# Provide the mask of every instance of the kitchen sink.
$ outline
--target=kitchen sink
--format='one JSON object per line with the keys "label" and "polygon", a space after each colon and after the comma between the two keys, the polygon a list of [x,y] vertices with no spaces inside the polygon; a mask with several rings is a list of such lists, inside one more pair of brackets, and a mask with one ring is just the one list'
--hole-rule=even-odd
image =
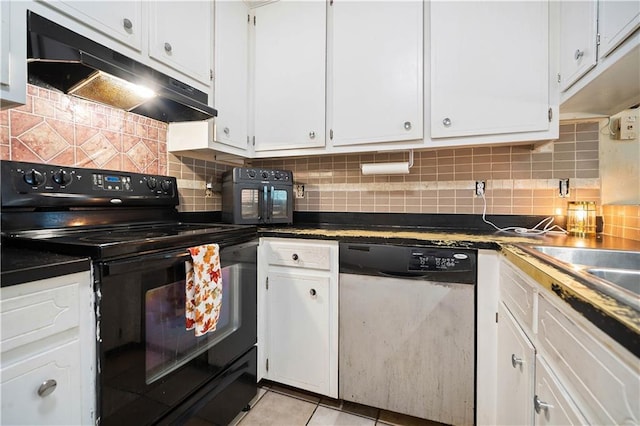
{"label": "kitchen sink", "polygon": [[615,269],[609,268],[593,268],[591,269],[587,269],[587,272],[608,281],[616,284],[640,296],[640,270]]}
{"label": "kitchen sink", "polygon": [[604,268],[633,270],[640,271],[640,252],[616,250],[611,250],[588,248],[579,248],[548,246],[534,246],[533,248],[538,251],[565,263],[572,265],[582,265],[591,267]]}
{"label": "kitchen sink", "polygon": [[640,251],[611,250],[592,248],[580,248],[536,245],[532,246],[526,246],[522,247],[530,253],[548,262],[570,274],[582,278],[584,282],[615,298],[640,310],[640,259]]}

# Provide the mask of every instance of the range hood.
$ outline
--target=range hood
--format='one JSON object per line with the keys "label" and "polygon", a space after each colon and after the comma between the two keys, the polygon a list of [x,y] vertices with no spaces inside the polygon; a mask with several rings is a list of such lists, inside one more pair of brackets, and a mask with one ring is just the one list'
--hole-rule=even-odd
{"label": "range hood", "polygon": [[[65,93],[105,104],[165,122],[177,122],[205,120],[217,116],[217,111],[207,105],[208,95],[190,86],[129,58],[29,11],[27,16],[28,46],[28,75],[30,84],[59,90]],[[139,85],[151,90],[156,96],[145,96],[138,98],[128,85]],[[113,83],[121,83],[118,87]]]}

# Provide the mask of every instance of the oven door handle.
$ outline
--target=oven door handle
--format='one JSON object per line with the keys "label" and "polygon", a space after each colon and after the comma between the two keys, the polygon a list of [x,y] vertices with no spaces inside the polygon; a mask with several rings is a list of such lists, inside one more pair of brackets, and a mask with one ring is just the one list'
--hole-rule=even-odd
{"label": "oven door handle", "polygon": [[120,260],[102,263],[103,276],[108,276],[151,270],[155,270],[172,266],[190,260],[191,256],[187,249],[179,251],[144,256],[138,256],[134,259]]}

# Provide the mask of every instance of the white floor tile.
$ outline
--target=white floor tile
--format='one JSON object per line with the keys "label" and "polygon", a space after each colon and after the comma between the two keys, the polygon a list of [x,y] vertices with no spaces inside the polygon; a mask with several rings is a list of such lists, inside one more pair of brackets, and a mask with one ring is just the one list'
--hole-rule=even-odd
{"label": "white floor tile", "polygon": [[239,422],[239,426],[265,426],[269,425],[280,426],[304,426],[312,415],[317,404],[315,404],[290,397],[274,392],[269,391],[265,394],[243,419]]}
{"label": "white floor tile", "polygon": [[375,420],[354,415],[344,412],[335,410],[322,406],[318,406],[310,421],[309,420],[308,426],[375,426]]}

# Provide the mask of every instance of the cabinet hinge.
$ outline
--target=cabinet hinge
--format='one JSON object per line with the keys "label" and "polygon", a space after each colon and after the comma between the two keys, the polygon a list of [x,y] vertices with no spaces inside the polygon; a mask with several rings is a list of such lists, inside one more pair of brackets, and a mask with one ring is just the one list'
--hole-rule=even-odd
{"label": "cabinet hinge", "polygon": [[498,323],[498,317],[499,315],[497,311],[495,314],[495,322]]}
{"label": "cabinet hinge", "polygon": [[560,83],[561,83],[561,75],[559,72],[557,75],[557,82]]}
{"label": "cabinet hinge", "polygon": [[214,74],[212,69],[210,69],[210,79],[212,82],[214,78]]}
{"label": "cabinet hinge", "polygon": [[267,276],[265,286],[266,286],[266,290],[268,290],[269,286],[269,280]]}
{"label": "cabinet hinge", "polygon": [[250,25],[251,19],[250,18],[250,14],[248,14],[247,17],[247,21]]}
{"label": "cabinet hinge", "polygon": [[255,146],[256,141],[255,138],[255,134],[252,138],[252,144],[254,148]]}
{"label": "cabinet hinge", "polygon": [[269,361],[267,357],[266,362],[266,370],[268,373],[269,369]]}
{"label": "cabinet hinge", "polygon": [[249,146],[251,144],[250,139],[250,138],[248,135],[246,139],[247,139],[247,146]]}
{"label": "cabinet hinge", "polygon": [[334,130],[330,129],[330,140],[333,140],[333,131]]}
{"label": "cabinet hinge", "polygon": [[552,108],[549,108],[548,111],[548,118],[549,122],[551,122],[553,117],[553,112]]}
{"label": "cabinet hinge", "polygon": [[601,37],[600,33],[597,33],[596,38],[596,45],[599,46],[600,44]]}
{"label": "cabinet hinge", "polygon": [[256,17],[254,14],[253,19],[253,24],[255,27],[256,23]]}

